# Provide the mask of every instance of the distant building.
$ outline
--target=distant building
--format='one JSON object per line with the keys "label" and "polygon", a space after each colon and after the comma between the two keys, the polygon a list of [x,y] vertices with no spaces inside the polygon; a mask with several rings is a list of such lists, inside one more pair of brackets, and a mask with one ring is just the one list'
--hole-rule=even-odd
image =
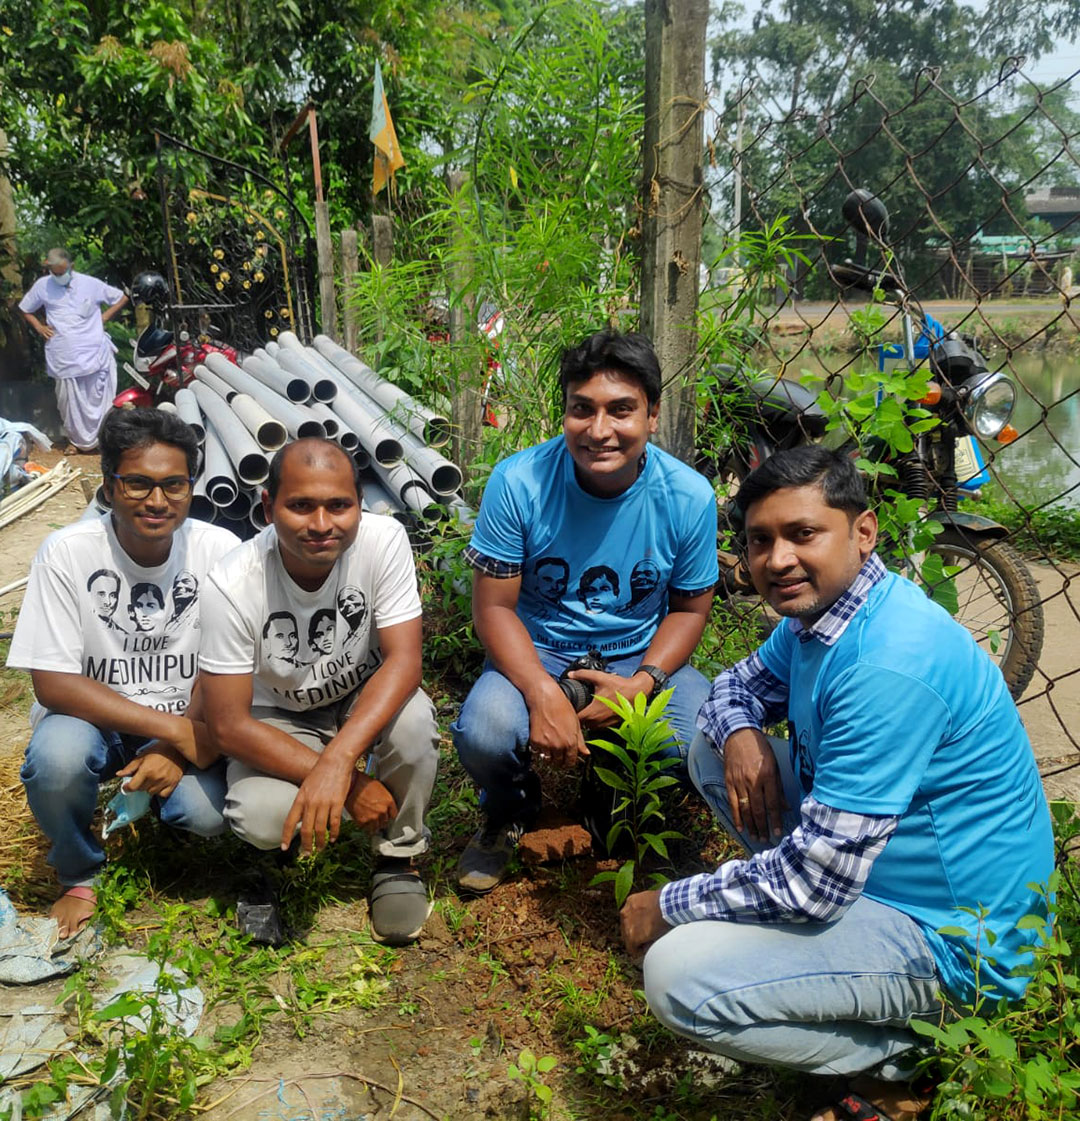
{"label": "distant building", "polygon": [[1025,205],[1030,215],[1047,221],[1055,233],[1064,232],[1074,236],[1080,236],[1080,186],[1060,186],[1045,188],[1024,197]]}

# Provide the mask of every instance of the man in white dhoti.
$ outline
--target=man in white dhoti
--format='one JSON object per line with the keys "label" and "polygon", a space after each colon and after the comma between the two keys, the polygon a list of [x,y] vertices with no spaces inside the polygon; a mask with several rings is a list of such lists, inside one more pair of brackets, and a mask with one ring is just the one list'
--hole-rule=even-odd
{"label": "man in white dhoti", "polygon": [[[70,253],[62,248],[52,248],[46,257],[47,274],[37,280],[18,305],[30,327],[46,340],[45,354],[48,373],[56,382],[57,401],[64,429],[69,442],[66,453],[95,451],[98,431],[116,393],[117,375],[115,349],[103,326],[127,304],[126,293],[93,277],[72,270]],[[45,322],[37,315],[44,309]]]}

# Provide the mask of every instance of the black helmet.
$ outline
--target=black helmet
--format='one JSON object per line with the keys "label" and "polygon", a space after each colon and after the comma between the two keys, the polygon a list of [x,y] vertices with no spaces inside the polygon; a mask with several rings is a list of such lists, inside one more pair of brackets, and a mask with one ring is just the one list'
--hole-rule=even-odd
{"label": "black helmet", "polygon": [[131,299],[134,304],[146,304],[155,309],[163,309],[169,302],[169,289],[166,280],[159,272],[146,271],[137,275],[131,284]]}

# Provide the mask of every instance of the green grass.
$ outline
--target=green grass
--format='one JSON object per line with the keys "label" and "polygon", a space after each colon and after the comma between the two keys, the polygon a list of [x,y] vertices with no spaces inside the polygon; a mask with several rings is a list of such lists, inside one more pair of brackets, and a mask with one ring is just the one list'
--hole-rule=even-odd
{"label": "green grass", "polygon": [[1056,560],[1080,561],[1080,509],[1058,505],[1045,506],[1029,512],[1012,502],[986,497],[964,504],[964,510],[993,519],[1013,531],[1010,542],[1026,556]]}

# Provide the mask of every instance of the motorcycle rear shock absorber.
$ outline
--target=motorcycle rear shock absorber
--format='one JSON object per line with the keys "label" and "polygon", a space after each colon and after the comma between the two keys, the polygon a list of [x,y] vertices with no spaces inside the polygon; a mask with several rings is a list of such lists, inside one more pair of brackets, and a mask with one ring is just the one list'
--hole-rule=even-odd
{"label": "motorcycle rear shock absorber", "polygon": [[901,456],[897,464],[900,488],[904,494],[910,497],[920,499],[926,499],[930,493],[930,478],[927,470],[919,455],[915,452],[909,452]]}

